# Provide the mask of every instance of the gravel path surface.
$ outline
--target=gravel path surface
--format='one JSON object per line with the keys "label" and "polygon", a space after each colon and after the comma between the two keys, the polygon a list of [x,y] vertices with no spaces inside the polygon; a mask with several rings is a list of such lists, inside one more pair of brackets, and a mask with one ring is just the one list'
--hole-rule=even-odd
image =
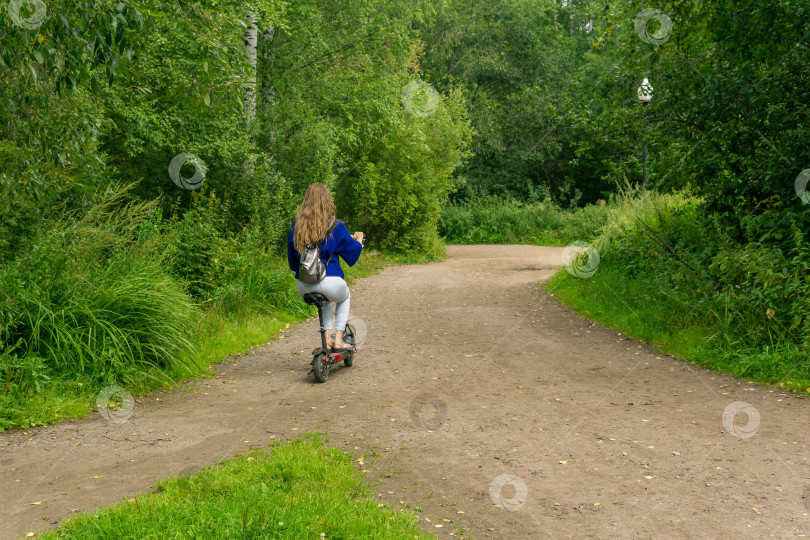
{"label": "gravel path surface", "polygon": [[316,431],[328,434],[330,443],[359,458],[379,500],[396,508],[419,507],[423,525],[441,537],[459,537],[461,529],[480,538],[792,538],[810,535],[810,409],[808,400],[692,367],[578,316],[538,288],[560,265],[562,248],[527,246],[452,246],[445,261],[429,265],[393,267],[352,286],[352,318],[368,331],[351,368],[337,367],[325,384],[315,384],[309,372],[310,351],[318,344],[317,320],[311,319],[289,329],[281,340],[216,366],[217,379],[194,381],[175,391],[142,397],[127,422],[113,423],[94,413],[83,420],[0,435],[0,538],[10,538],[56,526],[65,516],[148,491],[160,477],[187,474],[250,448]]}

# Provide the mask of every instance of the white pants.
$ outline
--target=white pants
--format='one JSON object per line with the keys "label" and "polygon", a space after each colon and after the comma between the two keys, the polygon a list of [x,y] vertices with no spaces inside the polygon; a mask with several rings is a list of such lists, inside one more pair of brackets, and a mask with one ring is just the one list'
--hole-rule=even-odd
{"label": "white pants", "polygon": [[301,281],[297,281],[297,288],[299,295],[303,298],[304,294],[311,293],[319,293],[324,295],[331,301],[322,307],[323,311],[324,327],[327,331],[332,329],[332,318],[333,312],[332,303],[335,303],[335,326],[336,331],[344,331],[348,319],[350,307],[350,291],[344,279],[336,276],[328,276],[317,283],[305,283]]}

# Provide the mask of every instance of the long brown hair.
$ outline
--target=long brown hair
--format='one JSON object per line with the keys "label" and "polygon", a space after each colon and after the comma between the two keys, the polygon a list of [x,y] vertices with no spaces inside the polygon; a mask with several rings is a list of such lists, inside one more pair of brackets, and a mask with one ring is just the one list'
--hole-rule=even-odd
{"label": "long brown hair", "polygon": [[321,183],[314,183],[308,187],[303,200],[296,213],[296,222],[294,232],[294,241],[295,249],[302,254],[306,245],[316,243],[324,239],[326,232],[336,218],[336,208],[329,188]]}

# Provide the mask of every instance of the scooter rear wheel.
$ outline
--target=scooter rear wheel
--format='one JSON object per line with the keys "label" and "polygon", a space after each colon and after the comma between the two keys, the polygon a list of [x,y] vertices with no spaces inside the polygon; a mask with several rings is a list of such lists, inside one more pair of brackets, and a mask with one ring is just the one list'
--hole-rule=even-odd
{"label": "scooter rear wheel", "polygon": [[321,383],[325,382],[329,375],[329,366],[325,363],[326,356],[324,353],[320,353],[313,356],[312,366],[312,370],[314,375],[317,382]]}

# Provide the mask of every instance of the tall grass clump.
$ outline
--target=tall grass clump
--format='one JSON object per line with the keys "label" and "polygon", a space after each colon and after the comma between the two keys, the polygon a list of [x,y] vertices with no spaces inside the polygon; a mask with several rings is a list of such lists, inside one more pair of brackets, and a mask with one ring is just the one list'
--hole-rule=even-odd
{"label": "tall grass clump", "polygon": [[15,425],[19,402],[27,396],[35,397],[66,383],[86,385],[85,391],[112,383],[134,386],[200,371],[190,354],[193,325],[199,317],[199,310],[180,283],[165,271],[154,203],[127,202],[127,189],[114,191],[83,215],[58,218],[37,233],[28,249],[0,265],[0,396],[4,406],[0,425]]}

